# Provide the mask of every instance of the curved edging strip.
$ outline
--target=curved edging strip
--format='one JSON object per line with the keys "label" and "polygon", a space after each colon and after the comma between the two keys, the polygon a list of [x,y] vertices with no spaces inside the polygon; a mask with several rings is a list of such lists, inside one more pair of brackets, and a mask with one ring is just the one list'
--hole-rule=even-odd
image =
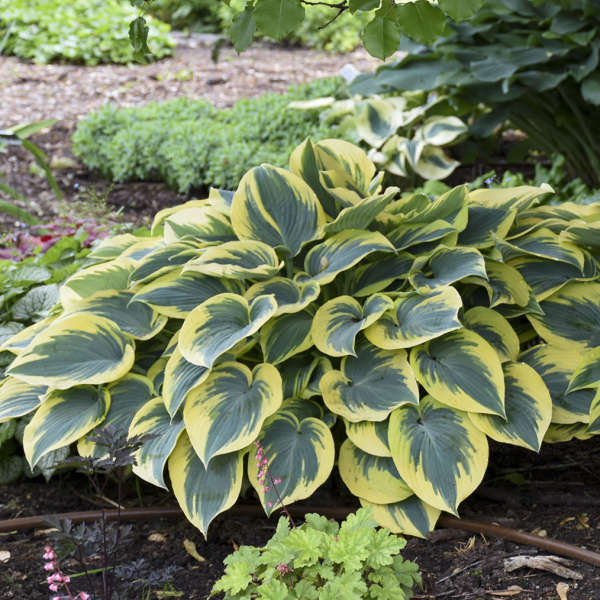
{"label": "curved edging strip", "polygon": [[[557,555],[576,559],[600,567],[600,554],[571,544],[505,527],[479,521],[461,519],[443,514],[438,521],[438,525],[442,527],[462,530],[501,538],[521,544],[533,546],[553,553]],[[0,521],[0,534],[17,530],[25,530],[47,526],[49,517],[61,519],[68,519],[75,523],[105,518],[110,521],[120,518],[124,521],[145,520],[156,518],[174,518],[184,516],[178,507],[167,507],[163,508],[144,508],[120,510],[97,510],[73,512],[12,519]],[[347,508],[300,505],[287,507],[293,516],[302,516],[310,512],[318,513],[337,520],[343,519],[355,509]],[[231,515],[265,516],[261,507],[253,505],[239,505],[231,508],[224,514]]]}

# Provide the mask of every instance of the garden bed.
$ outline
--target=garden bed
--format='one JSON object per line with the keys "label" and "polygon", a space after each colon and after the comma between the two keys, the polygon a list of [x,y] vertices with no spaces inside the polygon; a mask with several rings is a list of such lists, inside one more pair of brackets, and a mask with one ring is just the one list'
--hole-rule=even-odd
{"label": "garden bed", "polygon": [[[558,539],[598,552],[600,548],[600,454],[591,442],[575,442],[544,447],[540,455],[522,449],[493,445],[490,469],[479,491],[462,504],[460,517],[492,522]],[[577,560],[570,567],[581,574],[581,580],[568,580],[539,570],[523,569],[508,574],[504,569],[504,559],[520,555],[549,554],[544,551],[498,539],[446,529],[432,532],[428,541],[411,538],[402,555],[420,564],[425,589],[416,591],[416,598],[427,599],[495,600],[508,597],[520,600],[558,600],[557,583],[567,583],[567,600],[597,600],[600,587],[600,570]],[[155,570],[170,564],[179,567],[171,585],[178,596],[155,595],[151,597],[177,597],[189,600],[203,600],[222,571],[222,561],[238,544],[262,545],[272,534],[277,520],[224,513],[211,525],[207,543],[200,533],[183,518],[141,521],[134,525],[132,541],[122,547],[121,563],[142,558]],[[101,503],[92,503],[86,481],[74,475],[64,475],[50,486],[36,480],[0,488],[0,518],[5,519],[48,513],[96,509]],[[47,530],[4,533],[0,538],[0,551],[8,551],[12,555],[2,567],[3,586],[0,590],[0,599],[47,600],[41,556],[43,547],[53,539]],[[327,484],[311,502],[325,506],[353,505],[343,485]],[[167,494],[149,486],[143,488],[144,506],[173,506],[173,499]],[[184,539],[192,540],[204,561],[199,562],[185,550]],[[130,488],[124,504],[130,509],[137,504],[134,486]],[[67,560],[62,566],[66,572],[74,572]],[[78,589],[84,589],[83,579],[76,579]],[[242,503],[258,504],[249,496]]]}

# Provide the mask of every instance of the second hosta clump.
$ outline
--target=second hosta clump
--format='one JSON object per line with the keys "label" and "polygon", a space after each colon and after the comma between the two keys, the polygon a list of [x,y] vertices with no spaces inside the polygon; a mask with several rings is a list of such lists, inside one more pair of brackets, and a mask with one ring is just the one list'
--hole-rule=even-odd
{"label": "second hosta clump", "polygon": [[[205,533],[212,518],[236,503],[245,468],[267,513],[311,495],[330,475],[335,463],[346,486],[371,510],[376,521],[392,530],[423,536],[433,527],[441,511],[457,512],[459,503],[479,485],[488,464],[488,438],[537,450],[541,443],[588,437],[600,432],[600,285],[598,277],[600,205],[535,206],[549,188],[482,189],[470,192],[462,185],[435,199],[419,194],[401,196],[396,188],[382,189],[380,175],[362,150],[344,141],[327,140],[314,144],[307,140],[292,153],[289,171],[264,164],[247,172],[235,193],[212,190],[209,199],[192,201],[157,213],[150,238],[126,234],[102,242],[92,254],[98,263],[74,274],[59,291],[62,310],[11,338],[3,347],[16,355],[0,391],[0,421],[33,413],[24,435],[25,452],[32,466],[51,450],[76,442],[82,454],[96,451],[85,435],[108,424],[134,435],[153,434],[138,453],[137,475],[162,487],[166,465],[173,490],[187,517]],[[244,458],[258,439],[280,480],[276,492],[258,485],[256,461]]]}

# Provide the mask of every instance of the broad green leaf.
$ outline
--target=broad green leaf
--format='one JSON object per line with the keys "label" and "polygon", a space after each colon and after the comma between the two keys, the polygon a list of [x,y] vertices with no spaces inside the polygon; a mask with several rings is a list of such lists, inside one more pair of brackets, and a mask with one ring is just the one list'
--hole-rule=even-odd
{"label": "broad green leaf", "polygon": [[135,454],[136,463],[133,467],[134,473],[141,478],[159,487],[166,488],[163,472],[167,460],[184,428],[184,424],[181,415],[170,416],[166,411],[162,398],[156,397],[142,406],[133,417],[129,427],[129,438],[146,435],[150,437],[144,441],[141,447]]}
{"label": "broad green leaf", "polygon": [[273,364],[278,364],[297,354],[309,349],[313,344],[311,329],[313,322],[314,310],[306,309],[299,312],[281,315],[273,318],[261,328],[259,338],[264,360]]}
{"label": "broad green leaf", "polygon": [[415,0],[410,2],[402,4],[396,6],[396,20],[401,31],[407,36],[426,45],[430,45],[443,35],[446,28],[446,24],[444,15],[438,7],[431,4],[426,0]]}
{"label": "broad green leaf", "polygon": [[199,366],[189,362],[183,357],[178,348],[177,347],[169,358],[164,369],[164,380],[162,388],[162,398],[168,413],[173,417],[185,401],[190,391],[205,381],[211,370],[204,366]]}
{"label": "broad green leaf", "polygon": [[[288,413],[277,413],[268,420],[259,439],[264,449],[264,455],[267,459],[271,477],[282,479],[277,486],[277,491],[282,502],[287,505],[312,495],[316,489],[326,481],[332,471],[335,455],[334,442],[328,426],[321,419],[307,418],[300,421],[293,415]],[[267,515],[280,508],[279,499],[272,486],[266,491],[258,481],[258,468],[256,460],[251,454],[248,463],[248,476],[260,499]]]}
{"label": "broad green leaf", "polygon": [[456,514],[460,502],[475,490],[483,478],[488,462],[488,443],[485,435],[474,426],[466,413],[450,408],[428,396],[422,399],[418,407],[407,405],[397,409],[391,414],[388,435],[393,459],[401,477],[422,501],[436,508]]}
{"label": "broad green leaf", "polygon": [[380,505],[370,503],[360,498],[361,506],[371,506],[373,513],[373,517],[381,527],[386,527],[393,533],[409,535],[426,539],[428,533],[433,530],[441,512],[440,510],[422,501],[414,495],[400,502]]}
{"label": "broad green leaf", "polygon": [[296,256],[304,244],[321,236],[326,217],[317,197],[309,185],[294,173],[265,164],[254,168],[244,175],[234,196],[232,207],[232,223],[236,234],[240,240],[258,240],[274,248],[283,250],[292,256]]}
{"label": "broad green leaf", "polygon": [[359,302],[350,296],[339,296],[327,302],[318,309],[312,323],[312,338],[316,347],[323,353],[332,356],[356,355],[355,350],[355,340],[358,333],[371,325],[384,314],[384,312],[393,306],[393,302],[387,296],[376,294],[368,298],[362,307]]}
{"label": "broad green leaf", "polygon": [[232,42],[237,53],[241,53],[249,47],[252,42],[256,29],[256,24],[253,13],[253,7],[246,7],[244,10],[236,15],[229,30]]}
{"label": "broad green leaf", "polygon": [[69,445],[82,437],[103,421],[109,409],[111,400],[108,391],[90,386],[73,387],[66,390],[55,390],[49,393],[47,397],[38,409],[24,431],[23,446],[28,463],[33,468],[42,457],[53,450]]}
{"label": "broad green leaf", "polygon": [[392,458],[374,456],[362,451],[347,439],[341,446],[338,459],[338,467],[341,478],[353,495],[376,504],[388,504],[401,501],[413,495],[412,491],[404,482],[398,473]]}
{"label": "broad green leaf", "polygon": [[119,258],[109,262],[91,266],[79,271],[66,280],[60,289],[60,300],[64,308],[68,310],[77,302],[94,294],[105,290],[119,291],[128,289],[129,277],[135,267],[135,262],[130,259]]}
{"label": "broad green leaf", "polygon": [[281,277],[275,277],[275,278],[252,285],[244,294],[245,298],[250,302],[260,295],[274,295],[277,305],[277,309],[274,316],[287,313],[295,313],[301,311],[318,298],[320,291],[319,285],[315,282],[309,281],[304,283]]}
{"label": "broad green leaf", "polygon": [[279,40],[298,28],[304,17],[304,9],[299,0],[257,0],[254,10],[254,15],[257,26],[260,31],[268,36]]}
{"label": "broad green leaf", "polygon": [[462,301],[457,291],[452,286],[444,286],[429,292],[422,294],[411,292],[400,294],[396,300],[392,309],[386,313],[375,323],[366,329],[365,335],[369,341],[378,347],[388,349],[409,348],[440,336],[461,327],[458,317],[458,312],[462,306]]}
{"label": "broad green leaf", "polygon": [[361,34],[361,39],[366,50],[374,57],[384,60],[396,52],[400,43],[401,37],[401,33],[396,23],[388,17],[376,14],[372,21],[365,27]]}
{"label": "broad green leaf", "polygon": [[600,387],[600,347],[587,351],[574,371],[569,383],[568,392],[576,391],[581,389],[593,387],[593,388]]}
{"label": "broad green leaf", "polygon": [[146,340],[152,338],[161,331],[167,322],[167,317],[154,312],[151,307],[134,299],[134,293],[130,291],[117,291],[110,290],[97,293],[80,301],[74,301],[66,313],[77,313],[82,314],[89,313],[109,320],[113,323],[123,332],[137,339]]}
{"label": "broad green leaf", "polygon": [[59,286],[56,284],[47,284],[49,285],[38,286],[31,289],[14,303],[12,307],[12,317],[20,321],[30,321],[34,322],[39,321],[49,316],[52,309],[59,300]]}
{"label": "broad green leaf", "polygon": [[409,279],[413,286],[421,292],[438,288],[461,280],[473,276],[487,279],[484,260],[479,251],[473,248],[446,248],[442,247],[429,258],[417,259],[412,267]]}
{"label": "broad green leaf", "polygon": [[550,344],[571,352],[582,353],[600,346],[600,283],[594,282],[574,282],[566,285],[540,303],[544,315],[528,315],[528,319],[540,337]]}
{"label": "broad green leaf", "polygon": [[275,313],[277,306],[274,296],[259,296],[250,303],[244,298],[235,294],[223,293],[208,299],[190,313],[186,318],[181,329],[178,346],[181,353],[188,362],[210,368],[218,357],[238,343],[259,330]]}
{"label": "broad green leaf", "polygon": [[283,399],[281,375],[273,365],[265,363],[256,366],[252,371],[243,364],[235,362],[225,362],[212,369],[207,379],[200,385],[191,391],[186,401],[183,412],[186,429],[196,453],[205,466],[209,467],[214,457],[244,449],[256,439],[266,418],[270,416],[280,408]]}
{"label": "broad green leaf", "polygon": [[440,0],[439,3],[440,8],[452,19],[457,22],[467,19],[475,14],[484,4],[484,0]]}
{"label": "broad green leaf", "polygon": [[134,346],[129,336],[120,331],[119,327],[108,319],[93,314],[77,313],[55,321],[37,336],[34,343],[15,359],[7,373],[31,385],[47,385],[53,388],[64,389],[83,384],[101,384],[119,379],[131,369],[135,356]]}
{"label": "broad green leaf", "polygon": [[191,261],[184,266],[184,273],[192,271],[215,277],[222,277],[236,279],[268,279],[275,276],[282,266],[274,250],[268,245],[259,241],[245,240],[228,242],[220,245],[207,248],[198,258]]}
{"label": "broad green leaf", "polygon": [[214,517],[234,505],[240,493],[243,475],[242,453],[232,453],[216,457],[206,469],[196,454],[185,431],[180,437],[168,461],[169,474],[175,496],[186,517],[195,526],[206,536],[208,526]]}
{"label": "broad green leaf", "polygon": [[392,410],[406,403],[417,404],[419,396],[417,383],[408,363],[405,351],[401,350],[390,351],[380,349],[364,341],[358,348],[356,357],[344,357],[341,362],[341,371],[333,370],[326,372],[320,382],[320,389],[325,403],[330,410],[352,422],[385,420]]}
{"label": "broad green leaf", "polygon": [[364,452],[375,456],[386,457],[391,457],[388,442],[388,429],[389,419],[382,421],[368,421],[352,422],[344,419],[346,434],[352,443]]}
{"label": "broad green leaf", "polygon": [[462,411],[492,414],[505,417],[504,398],[505,391],[504,377],[500,360],[495,350],[479,335],[469,330],[461,329],[452,332],[414,348],[411,353],[410,362],[417,379],[432,396],[447,405]]}
{"label": "broad green leaf", "polygon": [[348,230],[333,235],[323,242],[312,247],[305,258],[304,265],[305,270],[313,280],[321,284],[329,283],[334,280],[337,274],[352,267],[370,254],[377,251],[389,252],[394,250],[392,245],[381,233],[361,230]]}
{"label": "broad green leaf", "polygon": [[218,210],[210,206],[206,205],[201,207],[192,207],[178,211],[167,217],[164,222],[164,240],[168,245],[181,241],[190,241],[196,243],[207,243],[211,244],[227,242],[237,240],[229,219]]}
{"label": "broad green leaf", "polygon": [[469,412],[469,416],[477,428],[496,441],[525,447],[538,452],[552,416],[552,400],[547,388],[539,374],[527,364],[518,362],[505,362],[503,366],[505,377],[505,399],[506,419],[493,415],[486,415]]}
{"label": "broad green leaf", "polygon": [[503,362],[508,361],[516,361],[519,353],[520,347],[519,339],[515,331],[506,319],[496,311],[485,307],[477,306],[465,312],[462,320],[464,327],[477,333],[491,345],[496,351]]}
{"label": "broad green leaf", "polygon": [[552,422],[558,424],[571,424],[577,422],[588,422],[591,402],[594,395],[594,389],[584,389],[568,392],[569,383],[581,359],[579,354],[546,344],[541,344],[528,349],[520,355],[519,360],[528,364],[540,375],[549,391],[553,403],[552,416]]}
{"label": "broad green leaf", "polygon": [[596,73],[595,73],[585,79],[581,84],[581,94],[585,101],[586,101],[593,105],[598,106],[600,105],[600,76]]}
{"label": "broad green leaf", "polygon": [[2,423],[28,414],[37,408],[41,403],[48,389],[46,385],[31,385],[10,377],[3,380],[0,386],[0,423]]}
{"label": "broad green leaf", "polygon": [[243,287],[235,280],[220,279],[192,271],[183,271],[179,268],[141,287],[134,296],[134,301],[145,303],[161,314],[171,318],[185,319],[190,312],[204,301],[216,295],[227,292],[241,293]]}

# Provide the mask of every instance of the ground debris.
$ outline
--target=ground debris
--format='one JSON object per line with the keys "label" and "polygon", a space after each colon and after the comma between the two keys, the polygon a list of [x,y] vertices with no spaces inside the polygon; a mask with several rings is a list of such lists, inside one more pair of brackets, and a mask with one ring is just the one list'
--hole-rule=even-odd
{"label": "ground debris", "polygon": [[520,555],[504,559],[504,568],[507,573],[525,567],[547,571],[564,578],[578,580],[583,578],[582,574],[563,565],[571,565],[573,561],[560,557],[551,555],[543,556],[534,556]]}

